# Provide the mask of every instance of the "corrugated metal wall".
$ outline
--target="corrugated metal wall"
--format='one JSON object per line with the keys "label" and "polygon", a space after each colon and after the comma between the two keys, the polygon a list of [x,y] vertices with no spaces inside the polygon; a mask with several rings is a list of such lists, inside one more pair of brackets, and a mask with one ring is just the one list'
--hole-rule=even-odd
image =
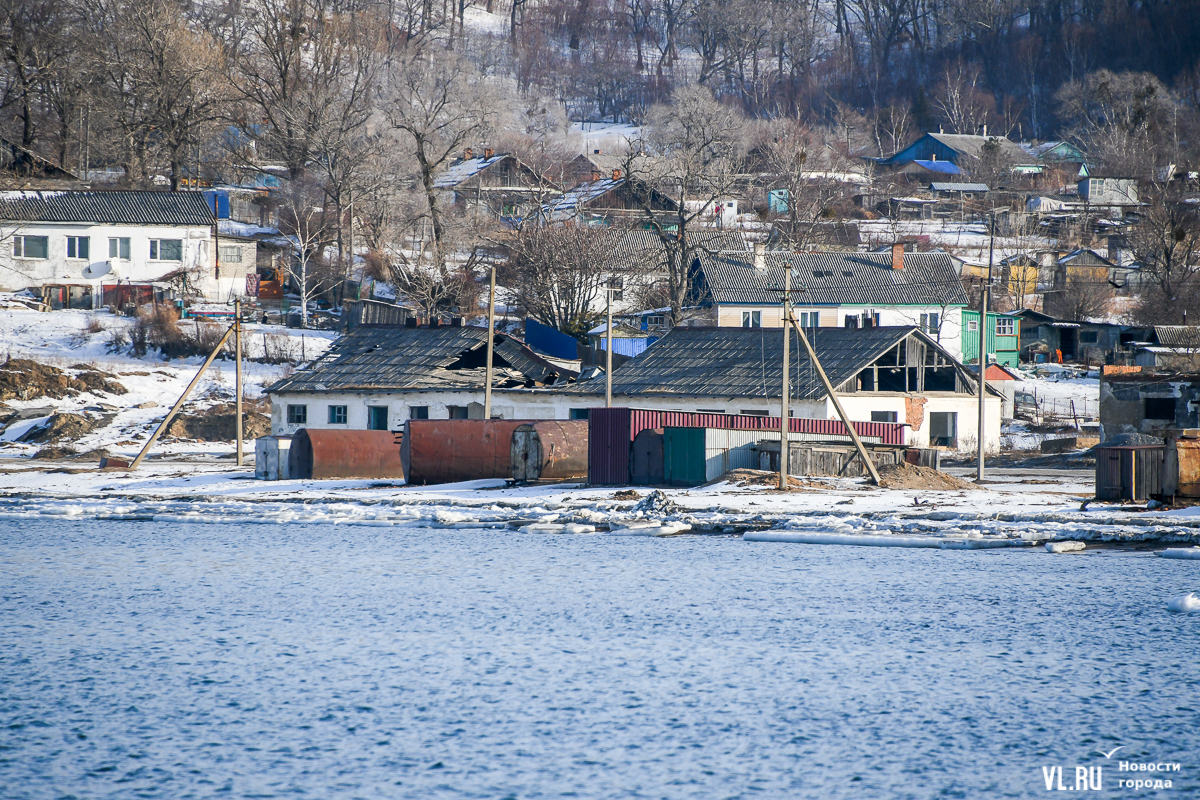
{"label": "corrugated metal wall", "polygon": [[[622,485],[630,482],[630,447],[635,436],[643,430],[663,427],[709,428],[766,432],[779,430],[780,418],[773,417],[619,408],[594,408],[589,410],[589,483],[600,485]],[[850,441],[849,434],[840,420],[805,418],[791,418],[789,427],[794,441]],[[904,444],[904,425],[899,423],[856,422],[852,423],[859,436],[866,442],[878,442],[888,444]]]}
{"label": "corrugated metal wall", "polygon": [[1097,500],[1144,500],[1161,493],[1161,484],[1165,446],[1126,446],[1126,447],[1097,448],[1095,489]]}

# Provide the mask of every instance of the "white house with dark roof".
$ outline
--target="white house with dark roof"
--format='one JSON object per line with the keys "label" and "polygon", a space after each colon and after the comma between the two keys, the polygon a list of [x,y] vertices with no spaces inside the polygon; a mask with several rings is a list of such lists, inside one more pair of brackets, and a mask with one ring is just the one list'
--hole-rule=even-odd
{"label": "white house with dark roof", "polygon": [[146,292],[167,287],[217,302],[246,293],[246,276],[254,272],[256,257],[255,242],[237,236],[219,239],[220,254],[214,252],[214,213],[203,193],[189,192],[69,190],[65,191],[13,191],[0,193],[0,289],[12,291],[27,289],[41,290],[54,305],[91,308],[143,297]]}
{"label": "white house with dark roof", "polygon": [[694,265],[693,280],[697,304],[708,309],[703,320],[718,327],[777,328],[782,324],[781,298],[786,269],[791,271],[792,300],[796,316],[806,328],[861,328],[885,326],[916,326],[933,338],[957,359],[962,359],[962,311],[969,303],[958,276],[954,259],[944,252],[905,253],[901,244],[884,253],[835,252],[798,253],[766,250],[758,244],[753,251],[700,253]]}

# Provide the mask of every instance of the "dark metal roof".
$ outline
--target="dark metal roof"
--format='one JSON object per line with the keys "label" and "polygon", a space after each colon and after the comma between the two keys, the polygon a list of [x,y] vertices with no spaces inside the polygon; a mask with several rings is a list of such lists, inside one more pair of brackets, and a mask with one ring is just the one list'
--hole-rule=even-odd
{"label": "dark metal roof", "polygon": [[[364,325],[354,329],[336,341],[327,353],[307,368],[270,386],[267,392],[394,391],[429,389],[483,389],[485,382],[486,329],[474,327],[417,328]],[[575,373],[542,359],[517,340],[497,332],[494,362],[496,370],[495,386],[502,388],[552,382],[559,377],[574,377]]]}
{"label": "dark metal roof", "polygon": [[121,191],[69,190],[65,191],[22,191],[0,192],[0,219],[27,222],[80,222],[110,224],[209,226],[213,224],[213,213],[202,192]]}
{"label": "dark metal roof", "polygon": [[[614,232],[608,254],[601,269],[616,271],[631,270],[641,273],[667,270],[666,252],[660,237],[653,230],[636,229]],[[688,240],[695,250],[709,253],[726,252],[748,252],[748,246],[741,232],[736,230],[698,229],[688,232]]]}
{"label": "dark metal roof", "polygon": [[[782,329],[713,328],[677,327],[639,356],[613,371],[613,393],[621,395],[657,395],[711,397],[779,397],[782,380]],[[882,327],[865,329],[819,328],[806,332],[831,383],[837,388],[907,337],[914,336],[940,351],[952,363],[955,359],[914,327]],[[803,399],[825,397],[825,392],[795,332],[791,332],[792,396]],[[573,391],[593,393],[604,391],[604,376],[572,386]]]}
{"label": "dark metal roof", "polygon": [[904,269],[892,270],[890,253],[825,252],[798,253],[771,251],[766,254],[766,269],[755,269],[752,255],[745,253],[702,253],[696,258],[712,301],[717,304],[778,304],[784,281],[784,269],[792,269],[792,287],[806,290],[793,296],[797,305],[839,305],[843,304],[888,305],[965,306],[968,302],[950,255],[940,252],[903,254]]}

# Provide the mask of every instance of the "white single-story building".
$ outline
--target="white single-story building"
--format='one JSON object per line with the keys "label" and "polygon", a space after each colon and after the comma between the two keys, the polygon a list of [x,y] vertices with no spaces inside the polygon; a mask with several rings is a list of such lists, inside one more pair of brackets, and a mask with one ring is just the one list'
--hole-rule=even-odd
{"label": "white single-story building", "polygon": [[74,307],[102,307],[134,287],[172,286],[181,294],[193,294],[208,300],[221,302],[246,294],[246,276],[255,272],[256,244],[242,237],[219,237],[219,253],[214,250],[214,213],[203,193],[191,192],[68,190],[0,192],[0,290],[41,289],[57,303]]}
{"label": "white single-story building", "polygon": [[[406,419],[482,419],[487,331],[477,328],[410,328],[395,326],[363,326],[344,336],[317,364],[269,387],[274,435],[291,434],[302,428],[401,429]],[[859,329],[831,328],[813,343],[822,364],[851,420],[908,424],[907,445],[967,451],[975,449],[978,407],[976,378],[929,336],[912,327]],[[782,331],[762,329],[680,327],[613,372],[613,405],[622,407],[767,416],[779,414],[782,383]],[[580,419],[605,402],[605,376],[581,382],[509,337],[497,335],[491,416],[508,419]],[[837,413],[793,331],[791,347],[791,416],[835,420]],[[990,389],[985,402],[986,449],[999,449],[1002,396]]]}

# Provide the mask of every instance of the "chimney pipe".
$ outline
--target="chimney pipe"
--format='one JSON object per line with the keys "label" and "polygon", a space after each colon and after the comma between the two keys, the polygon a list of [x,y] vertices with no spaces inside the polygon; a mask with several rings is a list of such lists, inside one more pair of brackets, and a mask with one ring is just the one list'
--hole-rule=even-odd
{"label": "chimney pipe", "polygon": [[466,148],[464,152],[464,160],[469,160],[473,158],[473,150],[470,148]]}
{"label": "chimney pipe", "polygon": [[753,261],[754,268],[759,271],[765,271],[767,266],[766,261],[766,245],[762,242],[755,242],[753,246],[754,250]]}
{"label": "chimney pipe", "polygon": [[621,169],[615,167],[612,171],[612,180],[617,181],[621,179]]}
{"label": "chimney pipe", "polygon": [[903,270],[903,257],[905,249],[904,243],[900,242],[892,243],[891,249],[892,265],[892,270]]}
{"label": "chimney pipe", "polygon": [[495,152],[493,148],[485,148],[484,153],[484,159],[490,159],[494,156],[494,152]]}

